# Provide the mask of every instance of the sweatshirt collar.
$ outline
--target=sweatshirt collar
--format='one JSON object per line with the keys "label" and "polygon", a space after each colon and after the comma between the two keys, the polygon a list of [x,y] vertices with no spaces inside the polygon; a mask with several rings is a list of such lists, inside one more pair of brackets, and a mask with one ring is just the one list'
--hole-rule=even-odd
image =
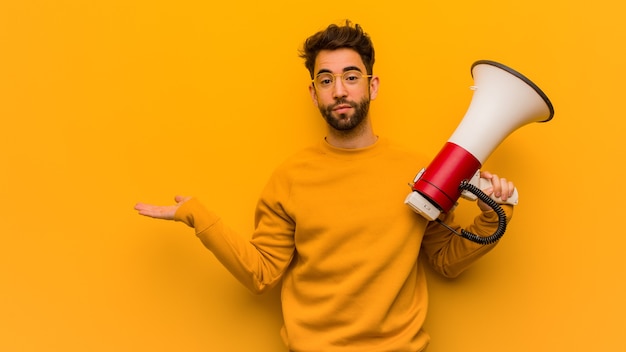
{"label": "sweatshirt collar", "polygon": [[333,146],[324,139],[320,142],[322,153],[339,158],[350,159],[356,158],[369,157],[377,155],[388,143],[387,139],[379,136],[376,142],[369,146],[361,148],[341,148]]}

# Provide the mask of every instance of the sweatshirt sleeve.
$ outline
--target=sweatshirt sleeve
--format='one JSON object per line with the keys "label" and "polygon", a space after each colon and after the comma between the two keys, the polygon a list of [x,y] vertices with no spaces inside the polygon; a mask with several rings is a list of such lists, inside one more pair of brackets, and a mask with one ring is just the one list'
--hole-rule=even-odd
{"label": "sweatshirt sleeve", "polygon": [[[422,246],[422,251],[426,256],[429,262],[434,269],[446,277],[453,278],[459,275],[468,268],[478,259],[493,249],[498,242],[486,245],[478,244],[461,237],[436,222],[431,222],[428,226],[423,239]],[[482,213],[475,218],[473,223],[466,230],[479,236],[486,237],[492,235],[498,227],[498,216],[495,211],[489,210]],[[450,212],[444,219],[445,223],[459,232],[461,228],[454,220],[454,212]],[[502,209],[506,212],[507,223],[511,220],[513,212],[513,206],[507,205],[501,205]]]}
{"label": "sweatshirt sleeve", "polygon": [[245,286],[255,293],[261,293],[273,286],[277,283],[288,266],[294,253],[293,228],[290,218],[283,213],[276,196],[280,195],[267,188],[258,204],[256,211],[256,227],[251,240],[241,236],[226,226],[220,217],[205,208],[198,199],[193,198],[183,204],[175,214],[175,220],[180,221],[195,229],[196,235],[224,266],[228,270]]}

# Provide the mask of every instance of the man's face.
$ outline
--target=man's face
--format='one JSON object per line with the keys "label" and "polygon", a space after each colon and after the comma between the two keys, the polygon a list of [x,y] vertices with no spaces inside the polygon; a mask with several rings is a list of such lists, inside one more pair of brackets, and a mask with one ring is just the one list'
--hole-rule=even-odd
{"label": "man's face", "polygon": [[[361,125],[368,115],[370,100],[376,98],[378,83],[378,78],[368,79],[365,67],[360,56],[356,51],[344,48],[336,50],[325,50],[320,52],[317,57],[314,72],[314,78],[321,73],[328,73],[335,75],[333,83],[326,87],[314,84],[310,88],[311,95],[314,103],[318,108],[326,121],[332,128],[338,131],[350,131]],[[358,71],[363,75],[354,85],[343,82],[342,76],[347,71]]]}

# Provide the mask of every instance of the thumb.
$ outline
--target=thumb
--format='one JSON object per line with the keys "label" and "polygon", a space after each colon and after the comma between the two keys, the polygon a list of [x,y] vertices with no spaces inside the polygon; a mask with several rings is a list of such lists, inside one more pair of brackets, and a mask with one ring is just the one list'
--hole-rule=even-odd
{"label": "thumb", "polygon": [[179,203],[179,205],[189,200],[191,197],[179,195],[176,195],[174,199],[176,203]]}

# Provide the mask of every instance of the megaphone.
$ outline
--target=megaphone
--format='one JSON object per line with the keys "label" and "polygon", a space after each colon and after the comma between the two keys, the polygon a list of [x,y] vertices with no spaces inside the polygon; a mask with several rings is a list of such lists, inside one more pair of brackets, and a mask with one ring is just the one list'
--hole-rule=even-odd
{"label": "megaphone", "polygon": [[[462,194],[470,192],[492,207],[499,214],[500,222],[498,230],[492,236],[480,237],[463,230],[461,236],[478,243],[486,244],[496,242],[506,230],[505,215],[497,201],[485,195],[476,183],[480,167],[505,138],[518,128],[533,122],[546,122],[552,119],[554,112],[553,105],[540,88],[522,74],[500,63],[487,60],[475,61],[471,68],[474,85],[470,88],[474,91],[470,105],[460,124],[428,167],[419,172],[414,180],[411,192],[404,202],[415,211],[429,220],[437,220],[441,214],[451,211]],[[517,193],[509,203],[517,204]]]}

